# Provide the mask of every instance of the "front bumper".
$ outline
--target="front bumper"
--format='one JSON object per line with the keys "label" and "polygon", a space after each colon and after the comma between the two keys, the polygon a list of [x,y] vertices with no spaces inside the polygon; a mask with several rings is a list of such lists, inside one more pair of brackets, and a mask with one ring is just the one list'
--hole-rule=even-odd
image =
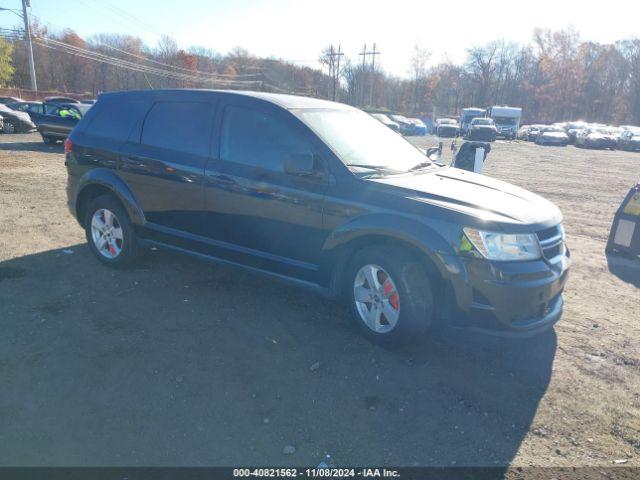
{"label": "front bumper", "polygon": [[468,134],[468,140],[477,140],[494,141],[497,135],[495,131],[493,130],[473,129],[469,129]]}
{"label": "front bumper", "polygon": [[446,127],[438,127],[437,132],[437,136],[442,137],[453,137],[457,136],[459,132],[458,128]]}
{"label": "front bumper", "polygon": [[570,264],[569,251],[567,251],[553,263],[545,259],[528,262],[494,262],[478,259],[463,259],[464,271],[452,282],[458,314],[454,316],[453,325],[500,336],[531,336],[542,332],[552,327],[561,318],[563,306],[562,294],[567,281]]}
{"label": "front bumper", "polygon": [[497,136],[505,138],[515,138],[516,134],[516,131],[512,130],[499,130],[498,128],[497,135]]}

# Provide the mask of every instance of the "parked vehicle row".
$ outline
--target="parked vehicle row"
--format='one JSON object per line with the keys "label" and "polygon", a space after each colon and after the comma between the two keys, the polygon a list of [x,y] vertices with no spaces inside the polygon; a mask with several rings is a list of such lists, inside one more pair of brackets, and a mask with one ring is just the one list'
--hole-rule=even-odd
{"label": "parked vehicle row", "polygon": [[60,96],[49,96],[42,101],[27,101],[14,97],[0,97],[0,116],[2,120],[1,130],[5,133],[22,133],[37,130],[42,136],[44,143],[50,143],[64,140],[86,112],[92,106],[93,100],[80,101],[72,98]]}
{"label": "parked vehicle row", "polygon": [[585,122],[561,122],[550,125],[535,124],[522,126],[518,131],[517,138],[522,140],[534,142],[539,145],[554,145],[563,146],[571,144],[581,148],[606,149],[618,149],[632,151],[640,151],[640,127],[629,125],[616,127],[599,124],[589,124]]}

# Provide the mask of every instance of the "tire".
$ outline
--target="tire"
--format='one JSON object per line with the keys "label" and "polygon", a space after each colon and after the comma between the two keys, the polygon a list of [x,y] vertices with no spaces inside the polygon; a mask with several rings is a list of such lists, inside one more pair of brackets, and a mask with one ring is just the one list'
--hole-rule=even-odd
{"label": "tire", "polygon": [[15,125],[11,122],[9,121],[5,121],[4,123],[3,132],[7,134],[11,134],[16,133],[16,129]]}
{"label": "tire", "polygon": [[[399,345],[424,338],[430,329],[434,316],[434,298],[431,280],[424,266],[409,254],[398,248],[390,246],[377,246],[366,248],[358,252],[351,261],[346,273],[347,298],[354,318],[364,336],[376,344]],[[371,289],[368,281],[372,274],[376,276],[378,287]],[[373,314],[375,329],[372,327],[371,316],[366,313]]]}
{"label": "tire", "polygon": [[[140,255],[141,250],[132,225],[126,212],[118,200],[113,195],[103,195],[92,200],[87,209],[84,224],[87,241],[92,252],[100,262],[108,266],[117,268],[131,265]],[[99,244],[104,237],[100,232],[99,225],[105,228],[101,230],[108,232],[107,243]]]}
{"label": "tire", "polygon": [[47,136],[43,136],[43,142],[46,144],[51,144],[55,143],[55,139],[54,141],[52,138]]}

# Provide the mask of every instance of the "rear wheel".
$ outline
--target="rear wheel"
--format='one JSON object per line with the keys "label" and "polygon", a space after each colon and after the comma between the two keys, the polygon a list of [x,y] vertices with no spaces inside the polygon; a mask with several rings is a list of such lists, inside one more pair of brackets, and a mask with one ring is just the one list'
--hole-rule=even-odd
{"label": "rear wheel", "polygon": [[105,195],[95,198],[89,205],[85,219],[85,226],[86,238],[93,253],[103,264],[114,267],[126,266],[133,262],[139,255],[140,249],[132,225],[126,212],[119,202],[111,195]]}
{"label": "rear wheel", "polygon": [[43,142],[46,144],[50,144],[55,143],[55,139],[54,141],[51,137],[45,136],[43,136]]}
{"label": "rear wheel", "polygon": [[377,343],[390,344],[404,343],[421,338],[427,333],[432,322],[434,312],[432,285],[426,270],[417,260],[401,249],[389,246],[368,247],[357,253],[351,263],[347,273],[347,285],[351,310],[360,329],[366,337]]}

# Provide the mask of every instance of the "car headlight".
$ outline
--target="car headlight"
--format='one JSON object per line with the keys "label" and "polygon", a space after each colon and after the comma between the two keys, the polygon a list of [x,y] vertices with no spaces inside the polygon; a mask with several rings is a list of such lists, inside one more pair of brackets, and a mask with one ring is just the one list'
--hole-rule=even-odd
{"label": "car headlight", "polygon": [[527,260],[534,260],[541,257],[541,249],[536,235],[527,233],[509,234],[503,233],[482,231],[470,228],[463,228],[464,234],[461,245],[461,251],[470,251],[471,245],[484,257],[490,260],[502,261]]}

